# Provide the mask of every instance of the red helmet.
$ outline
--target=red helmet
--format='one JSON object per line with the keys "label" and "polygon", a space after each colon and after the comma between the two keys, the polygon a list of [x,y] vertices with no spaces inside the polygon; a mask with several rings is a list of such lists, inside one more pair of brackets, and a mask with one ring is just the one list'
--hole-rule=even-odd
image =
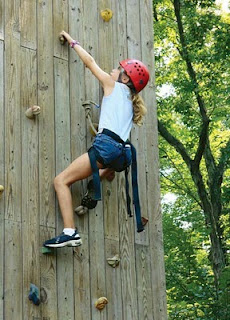
{"label": "red helmet", "polygon": [[149,80],[149,72],[147,68],[141,61],[134,59],[128,59],[121,61],[120,64],[122,67],[126,72],[126,73],[130,78],[132,82],[137,93],[141,91],[147,84]]}

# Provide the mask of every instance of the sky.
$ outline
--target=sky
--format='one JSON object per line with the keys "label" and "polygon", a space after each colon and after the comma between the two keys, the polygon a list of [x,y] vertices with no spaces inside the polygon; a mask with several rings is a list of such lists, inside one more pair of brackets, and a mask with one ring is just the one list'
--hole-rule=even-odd
{"label": "sky", "polygon": [[228,0],[216,0],[216,3],[221,5],[222,6],[222,10],[225,12],[229,12],[228,13],[230,12],[229,6],[229,3],[230,1]]}

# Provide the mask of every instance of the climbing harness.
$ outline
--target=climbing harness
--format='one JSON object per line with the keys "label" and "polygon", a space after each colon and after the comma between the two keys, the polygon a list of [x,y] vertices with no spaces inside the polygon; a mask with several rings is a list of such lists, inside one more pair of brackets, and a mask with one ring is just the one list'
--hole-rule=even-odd
{"label": "climbing harness", "polygon": [[[93,145],[88,151],[90,161],[93,174],[93,178],[92,182],[90,181],[87,187],[88,190],[82,200],[81,206],[80,206],[75,209],[76,213],[80,215],[85,213],[85,208],[90,209],[96,207],[98,200],[101,200],[101,186],[99,174],[99,170],[97,164],[97,160],[101,163],[106,167],[111,168],[117,172],[125,171],[125,183],[128,215],[132,218],[131,203],[131,199],[129,193],[129,182],[128,178],[129,168],[131,164],[132,179],[133,201],[135,211],[137,228],[137,232],[143,231],[147,220],[142,218],[141,215],[138,186],[137,177],[137,169],[136,150],[134,146],[128,141],[124,142],[118,135],[111,131],[107,129],[103,129],[100,133],[106,135],[110,137],[114,140],[122,145],[122,152],[120,156],[114,160],[109,163],[108,162],[105,166],[103,158],[102,159]],[[88,120],[92,131],[96,136],[98,133],[95,128],[91,118],[91,105],[98,107],[100,106],[94,102],[90,100],[86,100],[82,105],[85,109],[86,117]],[[131,161],[127,161],[127,153],[131,148]],[[92,187],[95,193],[92,196]]]}
{"label": "climbing harness", "polygon": [[[118,172],[125,171],[125,178],[127,205],[127,209],[129,216],[132,216],[131,207],[131,201],[129,193],[128,171],[130,164],[126,158],[126,149],[127,147],[131,148],[132,162],[131,160],[132,182],[133,196],[133,200],[135,211],[137,228],[137,232],[140,232],[144,230],[141,217],[141,212],[140,208],[139,195],[137,179],[137,171],[136,150],[134,146],[129,141],[125,142],[115,133],[107,129],[103,129],[101,133],[110,137],[122,145],[122,151],[121,155],[116,159],[105,165],[105,167],[111,168]],[[97,164],[97,160],[103,164],[103,159],[99,155],[95,147],[93,145],[88,151],[90,161],[93,173],[94,195],[94,200],[101,200],[101,187],[100,183],[99,170]]]}

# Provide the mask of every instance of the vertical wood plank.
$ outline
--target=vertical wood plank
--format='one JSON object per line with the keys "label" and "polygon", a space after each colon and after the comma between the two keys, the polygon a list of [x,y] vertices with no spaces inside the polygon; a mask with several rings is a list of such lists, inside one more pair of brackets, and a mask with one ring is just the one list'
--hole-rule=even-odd
{"label": "vertical wood plank", "polygon": [[[4,186],[5,184],[4,173],[5,175],[5,133],[4,110],[4,88],[3,84],[4,78],[4,45],[3,41],[0,41],[0,98],[0,184]],[[4,192],[0,200],[0,320],[3,320],[4,314],[4,298],[3,300],[4,294],[4,221],[5,199]]]}
{"label": "vertical wood plank", "polygon": [[5,252],[5,274],[4,307],[4,315],[6,320],[10,319],[14,319],[23,320],[22,295],[22,285],[23,281],[22,274],[22,250],[21,223],[10,220],[5,220],[5,242],[4,244],[6,249]]}
{"label": "vertical wood plank", "polygon": [[4,40],[4,12],[5,0],[1,0],[0,3],[0,40]]}
{"label": "vertical wood plank", "polygon": [[[114,49],[114,65],[118,66],[119,62],[123,60],[128,58],[127,37],[127,22],[126,5],[126,1],[118,1],[116,2],[112,2],[112,7],[115,14],[113,18],[114,20],[113,26],[114,42],[116,45]],[[120,239],[126,236],[129,242],[134,241],[133,235],[134,233],[134,229],[133,218],[128,218],[127,207],[125,189],[125,183],[124,172],[117,174],[118,178],[117,190],[118,204],[119,202],[118,210],[119,214],[120,234]],[[130,187],[130,196],[132,191]]]}
{"label": "vertical wood plank", "polygon": [[[42,244],[46,240],[56,235],[56,230],[53,228],[56,226],[55,209],[55,195],[53,185],[53,181],[55,174],[55,155],[54,130],[55,126],[54,119],[54,82],[53,77],[54,73],[53,64],[53,9],[51,1],[38,0],[37,5],[37,18],[39,22],[37,25],[38,37],[38,104],[42,109],[42,113],[39,119],[39,196],[40,218],[40,242]],[[40,255],[41,279],[41,292],[44,302],[41,307],[42,318],[50,319],[58,319],[57,301],[56,262],[56,257],[51,255]]]}
{"label": "vertical wood plank", "polygon": [[53,69],[53,50],[52,19],[52,2],[50,1],[39,0],[37,10],[39,23],[38,24],[38,104],[42,109],[42,114],[39,120],[39,171],[40,219],[40,225],[54,227],[55,225],[55,198],[53,185],[53,181],[55,174],[55,159],[54,136],[54,92]]}
{"label": "vertical wood plank", "polygon": [[[137,310],[136,274],[135,266],[134,235],[135,230],[134,219],[128,217],[127,210],[125,187],[125,180],[124,173],[120,173],[118,179],[118,197],[119,205],[118,209],[119,213],[120,233],[120,256],[121,260],[120,265],[121,278],[122,310],[122,319],[138,319]],[[128,53],[127,36],[128,38],[127,28],[128,22],[127,18],[128,14],[127,9],[127,1],[119,1],[114,4],[114,10],[116,14],[114,18],[115,22],[114,41],[117,45],[114,51],[114,63],[117,63],[122,60],[129,58]]]}
{"label": "vertical wood plank", "polygon": [[4,221],[2,218],[2,209],[3,205],[0,205],[0,237],[1,241],[0,248],[0,258],[1,256],[0,265],[0,304],[0,320],[4,320]]}
{"label": "vertical wood plank", "polygon": [[74,254],[74,279],[75,303],[75,320],[80,320],[91,319],[91,311],[90,282],[89,265],[90,261],[89,254],[88,235],[81,234],[82,242],[83,240],[83,245],[75,249]]}
{"label": "vertical wood plank", "polygon": [[[136,125],[134,125],[131,136],[132,137],[132,141],[137,151],[138,177],[139,194],[141,210],[143,216],[147,218],[147,212],[146,183],[146,134],[145,123],[141,128]],[[134,16],[136,21],[140,21],[140,23],[132,24],[127,24],[128,53],[129,57],[137,59],[142,60],[141,51],[141,43],[140,26],[142,22],[140,19],[140,7],[141,5],[139,0],[135,0],[133,1],[127,0],[127,21],[131,20]],[[135,232],[135,242],[148,245],[148,228],[146,228],[146,232],[139,233]],[[136,231],[136,225],[135,228]]]}
{"label": "vertical wood plank", "polygon": [[[101,296],[106,296],[105,273],[104,229],[103,226],[103,208],[100,200],[95,210],[92,210],[89,215],[89,242],[90,264],[91,292],[91,301],[92,305],[91,314],[91,319],[106,319],[106,310],[103,310],[100,314],[94,306],[95,301]],[[98,22],[99,18],[98,3],[97,1],[91,2],[93,1],[86,0],[84,3],[84,25],[85,31],[84,46],[95,59],[98,63],[99,52],[98,43],[98,37],[95,37],[95,34],[98,34]],[[99,81],[93,76],[89,70],[85,70],[85,79],[86,99],[97,101],[99,101]],[[98,111],[93,108],[93,119],[98,119]],[[87,138],[88,147],[92,144],[92,138],[88,133]],[[94,267],[98,265],[98,269]]]}
{"label": "vertical wood plank", "polygon": [[7,170],[5,180],[6,178],[5,194],[7,198],[5,214],[6,219],[8,219],[21,222],[21,147],[20,106],[20,86],[18,86],[18,79],[20,79],[20,64],[18,61],[18,52],[20,52],[20,41],[19,18],[19,13],[20,1],[18,0],[13,2],[9,1],[5,3],[5,19],[8,23],[6,24],[5,31],[6,36],[5,43],[5,49],[7,53],[5,56],[5,106],[6,114],[5,112],[6,134],[5,139],[7,142],[5,152],[5,161]]}
{"label": "vertical wood plank", "polygon": [[53,32],[53,38],[54,52],[54,56],[67,60],[68,58],[68,50],[66,50],[65,46],[61,45],[60,46],[59,35],[62,30],[64,30],[68,32],[68,1],[64,0],[53,0],[53,27],[54,25]]}
{"label": "vertical wood plank", "polygon": [[[137,306],[137,290],[136,277],[134,241],[133,231],[131,234],[130,230],[134,231],[133,230],[133,219],[128,218],[127,214],[126,203],[126,197],[124,188],[118,186],[121,196],[119,200],[119,208],[120,230],[120,253],[121,261],[120,265],[121,269],[122,300],[123,303],[122,308],[123,315],[123,319],[138,319]],[[122,173],[120,180],[122,187],[124,184],[124,176]]]}
{"label": "vertical wood plank", "polygon": [[[85,67],[74,50],[66,49],[70,51],[69,58],[70,90],[71,123],[71,143],[72,161],[82,154],[86,152],[86,124],[85,111],[81,103],[86,100],[85,95]],[[90,281],[89,263],[90,259],[89,254],[88,223],[88,215],[80,217],[76,216],[76,225],[82,238],[83,244],[81,247],[75,249],[74,256],[74,269],[75,315],[75,320],[91,319],[91,312]],[[69,30],[72,37],[80,42],[84,47],[84,21],[83,17],[84,13],[84,1],[70,0],[69,5]],[[74,208],[80,205],[82,197],[85,191],[86,185],[86,181],[75,183],[72,187],[72,195]]]}
{"label": "vertical wood plank", "polygon": [[[106,264],[106,280],[107,298],[109,302],[106,308],[107,308],[107,319],[123,319],[122,314],[122,303],[121,280],[121,270],[120,265],[115,268],[111,267],[107,262]],[[114,257],[117,253],[120,257],[119,245],[119,241],[113,240],[106,239],[105,244],[106,259]]]}
{"label": "vertical wood plank", "polygon": [[37,46],[37,23],[36,19],[37,11],[37,5],[36,1],[26,0],[21,0],[20,13],[20,19],[21,39],[21,45],[28,48],[36,50]]}
{"label": "vertical wood plank", "polygon": [[[40,307],[41,311],[41,319],[47,319],[49,320],[54,319],[58,319],[57,291],[57,268],[56,253],[54,250],[52,254],[44,254],[40,253],[40,266],[41,270],[40,293],[42,302]],[[55,236],[55,230],[52,228],[40,226],[39,230],[40,238],[40,243],[44,243],[44,241],[51,238]]]}
{"label": "vertical wood plank", "polygon": [[[105,259],[113,257],[117,254],[120,256],[119,239],[119,218],[118,203],[120,194],[120,190],[117,191],[117,183],[118,177],[112,183],[107,181],[103,181],[103,201],[105,248]],[[113,37],[117,34],[113,32],[117,22],[117,13],[113,6],[115,6],[114,2],[109,0],[99,0],[98,4],[99,12],[107,8],[111,9],[113,12],[113,17],[109,22],[105,22],[100,16],[99,23],[99,49],[100,47],[99,63],[100,67],[105,71],[109,73],[119,63],[114,58],[118,53],[115,44],[117,39]],[[122,305],[121,282],[121,274],[120,267],[113,268],[106,263],[106,290],[109,303],[107,307],[107,319],[122,319]]]}
{"label": "vertical wood plank", "polygon": [[[71,160],[70,145],[70,117],[69,94],[68,62],[58,58],[54,58],[54,65],[55,87],[55,111],[56,153],[56,175],[65,169],[69,165]],[[73,252],[71,248],[63,248],[57,252],[57,269],[58,311],[58,319],[74,319],[74,315],[73,276]],[[58,205],[57,206],[57,234],[61,233],[63,227],[63,223]]]}
{"label": "vertical wood plank", "polygon": [[23,315],[24,319],[31,319],[35,316],[40,316],[40,309],[34,306],[28,299],[28,294],[30,286],[30,282],[40,287],[40,276],[39,253],[39,224],[38,177],[38,156],[39,158],[38,129],[39,122],[38,118],[31,120],[26,117],[24,113],[28,107],[37,104],[37,61],[36,52],[30,49],[21,48],[21,66],[22,64],[20,85],[21,87],[21,103],[23,110],[21,117],[22,127],[22,137],[23,141],[22,148],[22,175],[23,197],[22,206],[22,217],[23,265]]}
{"label": "vertical wood plank", "polygon": [[149,247],[142,245],[136,244],[136,254],[137,264],[136,262],[137,270],[137,284],[138,306],[138,319],[149,320],[154,320],[153,309],[152,297],[153,295],[152,290],[151,275],[153,270],[151,269],[150,256]]}
{"label": "vertical wood plank", "polygon": [[[85,111],[81,104],[86,100],[85,95],[85,68],[82,62],[74,50],[70,49],[69,62],[70,86],[70,96],[71,118],[71,143],[72,161],[87,151],[86,144],[86,124]],[[71,36],[79,41],[83,46],[84,42],[84,25],[83,16],[84,12],[83,1],[70,0],[69,5],[69,28]],[[86,188],[86,181],[75,183],[72,187],[73,204],[74,208],[80,205],[82,197]],[[83,233],[88,234],[88,215],[81,217],[76,217],[77,226],[81,234]],[[66,49],[68,51],[68,45]]]}
{"label": "vertical wood plank", "polygon": [[153,23],[152,16],[147,14],[150,10],[152,12],[152,0],[145,0],[140,8],[142,26],[141,30],[142,38],[142,52],[143,60],[146,61],[150,71],[150,82],[144,91],[149,112],[145,122],[146,132],[146,139],[148,143],[148,147],[146,151],[147,165],[147,194],[149,222],[148,226],[150,243],[150,250],[152,277],[151,275],[153,295],[153,312],[155,320],[167,319],[166,285],[165,281],[164,256],[162,222],[160,199],[159,166],[158,138],[157,117],[155,91],[155,70],[153,46]]}
{"label": "vertical wood plank", "polygon": [[5,195],[7,200],[5,214],[5,237],[4,241],[5,251],[5,271],[4,292],[4,318],[9,319],[17,318],[23,320],[22,301],[22,272],[22,259],[21,218],[21,133],[20,110],[20,86],[18,86],[18,79],[20,79],[20,58],[18,61],[18,54],[20,51],[20,36],[19,15],[20,1],[13,2],[5,2],[5,16],[4,18],[7,23],[5,27],[5,49],[7,53],[5,56],[5,117],[6,128],[5,133],[5,141],[7,141],[5,152],[5,166],[8,170],[5,172],[6,190]]}

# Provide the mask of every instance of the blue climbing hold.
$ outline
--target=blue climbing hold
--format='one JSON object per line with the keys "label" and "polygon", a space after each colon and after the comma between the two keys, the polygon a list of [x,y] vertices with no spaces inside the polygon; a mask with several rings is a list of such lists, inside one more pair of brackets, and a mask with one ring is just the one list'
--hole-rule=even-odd
{"label": "blue climbing hold", "polygon": [[29,300],[33,302],[34,304],[38,306],[40,304],[39,293],[39,289],[34,284],[30,284],[30,288],[29,297],[28,295]]}

